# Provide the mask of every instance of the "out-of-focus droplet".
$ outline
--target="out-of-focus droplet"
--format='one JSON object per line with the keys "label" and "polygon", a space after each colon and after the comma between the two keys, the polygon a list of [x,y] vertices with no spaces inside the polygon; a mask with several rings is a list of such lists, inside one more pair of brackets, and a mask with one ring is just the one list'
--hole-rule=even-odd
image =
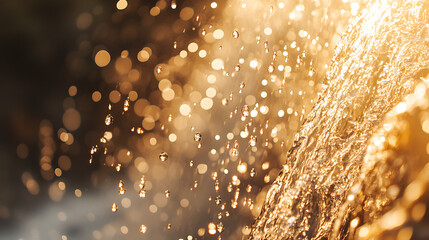
{"label": "out-of-focus droplet", "polygon": [[143,224],[142,224],[139,229],[139,231],[143,234],[147,232],[147,226]]}
{"label": "out-of-focus droplet", "polygon": [[194,137],[194,141],[199,142],[201,141],[202,137],[201,133],[197,132],[198,133],[195,133]]}
{"label": "out-of-focus droplet", "polygon": [[168,154],[165,152],[161,152],[159,155],[159,159],[163,162],[167,160],[168,158]]}
{"label": "out-of-focus droplet", "polygon": [[105,119],[105,125],[108,126],[112,124],[113,120],[113,116],[110,114],[108,114]]}
{"label": "out-of-focus droplet", "polygon": [[176,9],[177,7],[176,1],[174,0],[172,0],[171,3],[171,7],[172,9]]}
{"label": "out-of-focus droplet", "polygon": [[232,34],[233,38],[237,39],[239,36],[239,32],[236,30],[234,30]]}

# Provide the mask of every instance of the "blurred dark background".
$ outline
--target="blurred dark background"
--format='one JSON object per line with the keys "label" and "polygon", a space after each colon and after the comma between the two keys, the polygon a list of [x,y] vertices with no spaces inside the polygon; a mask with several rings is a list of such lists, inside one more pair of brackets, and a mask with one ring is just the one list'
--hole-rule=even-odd
{"label": "blurred dark background", "polygon": [[[38,159],[40,155],[39,140],[39,124],[44,119],[49,119],[57,129],[61,126],[61,119],[63,112],[62,101],[66,96],[68,87],[72,81],[79,81],[79,77],[68,74],[65,60],[67,56],[76,46],[76,37],[79,33],[74,23],[77,14],[82,11],[81,7],[83,3],[89,1],[54,1],[50,0],[32,1],[21,0],[17,1],[6,0],[0,2],[0,77],[1,81],[0,94],[0,156],[1,160],[0,177],[0,226],[5,227],[20,219],[21,211],[40,200],[39,195],[30,195],[21,180],[22,174],[27,171],[32,173],[36,181],[43,184],[42,178],[39,173],[40,165]],[[17,148],[21,143],[28,149],[27,154],[23,154],[21,159],[17,154]],[[41,189],[45,189],[42,184]]]}

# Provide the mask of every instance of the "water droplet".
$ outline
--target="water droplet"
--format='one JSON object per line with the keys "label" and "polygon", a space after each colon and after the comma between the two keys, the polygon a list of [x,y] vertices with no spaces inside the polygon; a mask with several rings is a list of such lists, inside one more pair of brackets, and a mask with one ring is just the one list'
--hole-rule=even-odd
{"label": "water droplet", "polygon": [[116,203],[113,203],[111,209],[112,212],[116,212],[118,209],[118,207]]}
{"label": "water droplet", "polygon": [[223,106],[229,105],[228,104],[228,99],[227,98],[223,98],[221,102]]}
{"label": "water droplet", "polygon": [[167,160],[168,158],[168,154],[165,152],[161,152],[159,155],[159,159],[163,162]]}
{"label": "water droplet", "polygon": [[146,196],[146,190],[142,189],[139,191],[139,197],[141,198],[145,198]]}
{"label": "water droplet", "polygon": [[231,182],[230,181],[227,187],[227,191],[229,192],[232,192],[233,187]]}
{"label": "water droplet", "polygon": [[215,202],[218,206],[221,202],[221,197],[219,194],[215,199]]}
{"label": "water droplet", "polygon": [[171,3],[171,7],[172,9],[176,9],[177,5],[175,0],[172,0]]}
{"label": "water droplet", "polygon": [[223,230],[223,226],[224,227],[222,222],[221,222],[217,225],[217,229],[220,234]]}
{"label": "water droplet", "polygon": [[240,83],[240,87],[242,90],[245,86],[245,83],[243,82]]}
{"label": "water droplet", "polygon": [[147,232],[147,226],[143,224],[142,224],[139,229],[139,231],[143,234]]}
{"label": "water droplet", "polygon": [[249,184],[248,183],[246,190],[249,194],[250,193],[252,189],[252,186]]}
{"label": "water droplet", "polygon": [[249,112],[250,113],[248,105],[245,105],[243,106],[241,112],[242,110],[242,116],[245,117],[249,116]]}
{"label": "water droplet", "polygon": [[140,180],[139,187],[141,189],[143,189],[145,187],[146,179],[145,181],[145,176],[142,176]]}
{"label": "water droplet", "polygon": [[236,30],[234,30],[232,34],[233,38],[237,39],[239,36],[239,32]]}
{"label": "water droplet", "polygon": [[254,168],[252,168],[250,172],[250,176],[253,177],[254,177],[256,173]]}
{"label": "water droplet", "polygon": [[105,119],[105,125],[108,126],[112,124],[113,120],[113,118],[111,114],[108,114]]}
{"label": "water droplet", "polygon": [[126,99],[124,102],[124,107],[123,108],[125,112],[129,110],[129,105],[130,107],[129,100],[130,99]]}
{"label": "water droplet", "polygon": [[167,229],[171,229],[172,225],[170,224],[168,224],[167,227]]}
{"label": "water droplet", "polygon": [[238,63],[234,68],[235,71],[238,72],[240,71],[240,66]]}
{"label": "water droplet", "polygon": [[169,198],[171,194],[169,190],[166,190],[165,193],[165,197],[168,198]]}
{"label": "water droplet", "polygon": [[194,141],[198,142],[201,141],[202,136],[201,133],[197,132],[198,133],[195,133],[194,137]]}
{"label": "water droplet", "polygon": [[256,146],[257,139],[256,136],[251,136],[249,140],[249,145],[253,147]]}
{"label": "water droplet", "polygon": [[162,67],[161,66],[157,66],[156,68],[156,72],[157,74],[161,74],[162,70]]}
{"label": "water droplet", "polygon": [[271,73],[275,70],[273,69],[275,69],[273,64],[270,64],[268,68],[268,72]]}
{"label": "water droplet", "polygon": [[116,170],[118,173],[121,169],[121,164],[117,164],[116,166]]}

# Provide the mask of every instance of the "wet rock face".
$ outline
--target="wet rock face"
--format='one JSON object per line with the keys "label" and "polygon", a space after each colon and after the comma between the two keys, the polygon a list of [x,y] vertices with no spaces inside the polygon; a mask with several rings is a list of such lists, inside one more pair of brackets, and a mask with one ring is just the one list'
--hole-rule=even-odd
{"label": "wet rock face", "polygon": [[281,173],[271,187],[267,195],[263,209],[252,230],[250,239],[312,239],[343,238],[348,235],[348,212],[352,211],[349,203],[355,195],[363,194],[361,186],[370,185],[374,178],[362,179],[361,175],[366,163],[363,159],[368,148],[370,136],[385,117],[414,87],[426,70],[429,62],[429,48],[426,42],[427,30],[425,21],[427,12],[424,1],[372,1],[358,18],[354,19],[338,45],[322,91],[318,100],[297,135],[294,145],[289,152],[287,161]]}

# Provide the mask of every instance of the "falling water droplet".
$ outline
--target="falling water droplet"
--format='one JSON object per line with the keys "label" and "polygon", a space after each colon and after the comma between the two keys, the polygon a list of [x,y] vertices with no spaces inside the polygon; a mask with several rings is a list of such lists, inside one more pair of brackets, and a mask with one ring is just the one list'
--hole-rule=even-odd
{"label": "falling water droplet", "polygon": [[251,136],[249,140],[249,145],[253,147],[256,145],[257,140],[256,136]]}
{"label": "falling water droplet", "polygon": [[168,198],[169,198],[171,194],[169,190],[166,190],[165,193],[165,197]]}
{"label": "falling water droplet", "polygon": [[147,226],[143,224],[142,224],[139,229],[139,231],[143,234],[147,232]]}
{"label": "falling water droplet", "polygon": [[218,206],[221,202],[221,197],[219,194],[215,199],[216,206],[217,204]]}
{"label": "falling water droplet", "polygon": [[256,173],[254,168],[252,168],[250,172],[250,176],[253,177],[254,177]]}
{"label": "falling water droplet", "polygon": [[163,162],[167,160],[168,158],[168,154],[165,152],[161,152],[159,155],[159,159]]}
{"label": "falling water droplet", "polygon": [[234,30],[232,34],[233,38],[237,39],[239,36],[239,32],[236,30]]}
{"label": "falling water droplet", "polygon": [[108,114],[105,119],[105,125],[108,126],[112,124],[113,120],[113,118],[111,114]]}
{"label": "falling water droplet", "polygon": [[121,179],[118,184],[119,189],[120,188],[124,187],[124,183]]}
{"label": "falling water droplet", "polygon": [[220,234],[223,230],[223,223],[221,222],[217,225],[217,229]]}
{"label": "falling water droplet", "polygon": [[202,137],[201,133],[197,132],[198,133],[195,133],[194,137],[194,141],[199,142],[201,141]]}
{"label": "falling water droplet", "polygon": [[227,98],[223,98],[221,102],[223,106],[229,105],[228,104],[228,99]]}
{"label": "falling water droplet", "polygon": [[230,181],[227,187],[227,191],[229,192],[232,192],[233,187],[231,182]]}
{"label": "falling water droplet", "polygon": [[112,212],[116,212],[118,209],[118,207],[116,203],[113,203],[111,209]]}
{"label": "falling water droplet", "polygon": [[146,190],[142,189],[139,191],[139,197],[141,198],[145,198],[146,196]]}
{"label": "falling water droplet", "polygon": [[156,72],[157,74],[161,74],[162,70],[162,67],[161,66],[157,66],[156,68]]}
{"label": "falling water droplet", "polygon": [[235,71],[238,72],[240,71],[240,66],[238,63],[234,68]]}
{"label": "falling water droplet", "polygon": [[129,110],[129,105],[130,107],[129,100],[130,99],[126,99],[124,102],[124,107],[123,108],[125,112]]}
{"label": "falling water droplet", "polygon": [[245,117],[249,116],[249,112],[250,113],[248,105],[245,105],[243,106],[241,112],[242,110],[242,116]]}
{"label": "falling water droplet", "polygon": [[116,166],[116,170],[118,173],[121,169],[121,164],[117,164]]}

